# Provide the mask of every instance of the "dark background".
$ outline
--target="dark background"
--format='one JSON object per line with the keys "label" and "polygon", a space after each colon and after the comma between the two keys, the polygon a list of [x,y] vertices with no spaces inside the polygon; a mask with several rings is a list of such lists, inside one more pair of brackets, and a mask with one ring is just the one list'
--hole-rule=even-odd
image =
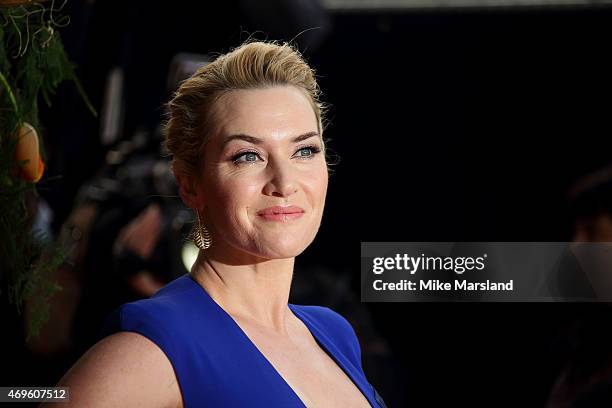
{"label": "dark background", "polygon": [[[126,109],[123,136],[127,137],[140,128],[152,129],[159,122],[168,93],[165,89],[168,63],[177,50],[204,53],[228,51],[252,34],[261,39],[290,39],[319,21],[321,30],[297,36],[297,42],[318,75],[324,99],[329,105],[328,147],[340,157],[331,177],[325,218],[316,242],[298,259],[298,268],[321,264],[341,274],[348,273],[358,297],[360,241],[569,241],[573,236],[567,201],[568,189],[577,178],[610,163],[610,98],[612,87],[612,9],[608,7],[578,7],[349,11],[295,13],[295,5],[259,10],[249,2],[111,2],[73,2],[69,5],[73,23],[61,34],[94,106],[101,107],[106,77],[111,66],[124,67]],[[390,345],[396,362],[404,371],[391,384],[372,381],[389,406],[543,406],[567,356],[568,333],[574,321],[588,315],[607,319],[606,307],[592,304],[381,303],[367,305],[377,329]],[[63,85],[52,108],[42,113],[47,130],[48,176],[61,175],[61,179],[41,185],[41,194],[55,211],[54,228],[58,229],[70,211],[77,189],[101,167],[107,148],[99,144],[99,122],[87,112],[71,85]],[[54,384],[72,361],[45,361],[14,345],[22,354],[3,349],[14,384]]]}
{"label": "dark background", "polygon": [[[533,9],[346,14],[335,16],[333,34],[320,59],[321,83],[334,107],[333,123],[327,133],[343,160],[332,180],[327,215],[336,222],[325,225],[318,250],[329,251],[328,260],[338,259],[339,267],[351,258],[353,271],[359,270],[356,255],[359,243],[347,237],[359,237],[359,241],[568,241],[572,235],[567,206],[567,191],[575,179],[610,162],[610,105],[612,62],[607,48],[612,34],[611,9]],[[378,325],[409,372],[405,393],[410,406],[544,406],[550,387],[566,357],[562,351],[572,324],[587,316],[598,315],[602,325],[609,321],[601,306],[581,304],[370,303]]]}

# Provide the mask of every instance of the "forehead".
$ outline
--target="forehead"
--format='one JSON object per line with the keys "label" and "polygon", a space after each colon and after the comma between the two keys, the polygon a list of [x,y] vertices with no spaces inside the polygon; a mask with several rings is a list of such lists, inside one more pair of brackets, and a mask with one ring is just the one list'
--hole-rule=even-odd
{"label": "forehead", "polygon": [[222,96],[215,105],[212,117],[215,129],[211,137],[222,137],[228,135],[242,133],[266,139],[281,139],[317,130],[317,119],[311,104],[304,92],[294,86],[277,86],[260,89],[234,90]]}

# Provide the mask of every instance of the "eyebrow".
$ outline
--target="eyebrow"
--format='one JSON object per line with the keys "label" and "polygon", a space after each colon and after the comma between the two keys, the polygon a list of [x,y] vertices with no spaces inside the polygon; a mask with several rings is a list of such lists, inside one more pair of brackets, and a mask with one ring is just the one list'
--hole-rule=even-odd
{"label": "eyebrow", "polygon": [[[224,147],[230,142],[234,140],[242,140],[256,145],[260,145],[264,143],[262,139],[252,136],[245,134],[234,134],[227,137],[223,142],[222,147]],[[297,143],[303,141],[312,137],[319,136],[319,132],[313,131],[312,132],[308,132],[298,136],[294,137],[291,141],[293,143]]]}

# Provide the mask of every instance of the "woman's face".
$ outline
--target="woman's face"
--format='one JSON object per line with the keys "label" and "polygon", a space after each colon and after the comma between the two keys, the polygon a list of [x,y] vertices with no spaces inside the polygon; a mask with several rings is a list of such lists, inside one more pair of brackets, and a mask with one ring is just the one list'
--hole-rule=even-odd
{"label": "woman's face", "polygon": [[289,258],[300,254],[313,240],[319,228],[323,212],[328,182],[328,172],[315,114],[305,94],[294,86],[279,86],[261,89],[231,91],[220,98],[215,105],[212,118],[215,124],[204,150],[204,162],[198,194],[200,199],[199,207],[204,223],[212,233],[214,250],[240,259],[246,254],[267,259]]}

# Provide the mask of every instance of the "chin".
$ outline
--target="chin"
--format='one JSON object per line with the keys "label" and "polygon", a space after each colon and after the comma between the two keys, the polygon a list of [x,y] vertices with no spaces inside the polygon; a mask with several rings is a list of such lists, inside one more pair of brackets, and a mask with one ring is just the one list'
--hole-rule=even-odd
{"label": "chin", "polygon": [[310,245],[311,241],[306,242],[303,240],[297,241],[291,237],[291,239],[280,239],[268,241],[264,245],[259,247],[259,249],[262,253],[262,257],[270,259],[282,259],[295,257],[299,255]]}
{"label": "chin", "polygon": [[266,253],[263,257],[270,259],[279,259],[292,258],[297,256],[301,254],[305,250],[307,246],[284,246],[280,247],[276,244],[275,246],[267,248]]}

